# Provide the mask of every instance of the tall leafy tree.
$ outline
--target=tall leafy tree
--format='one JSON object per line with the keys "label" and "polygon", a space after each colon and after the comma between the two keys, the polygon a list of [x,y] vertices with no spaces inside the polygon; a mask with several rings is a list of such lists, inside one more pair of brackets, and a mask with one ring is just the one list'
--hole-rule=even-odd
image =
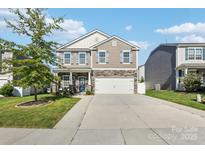
{"label": "tall leafy tree", "polygon": [[15,14],[17,19],[13,22],[5,19],[8,27],[15,33],[19,34],[19,35],[28,37],[30,39],[30,43],[26,44],[16,44],[15,42],[11,42],[0,39],[0,49],[12,51],[14,55],[12,59],[7,59],[6,62],[10,66],[10,69],[13,73],[15,77],[13,81],[14,84],[25,88],[30,86],[34,88],[35,94],[35,101],[37,101],[37,89],[42,88],[46,85],[50,84],[54,77],[50,71],[48,65],[55,62],[56,58],[53,52],[57,45],[57,42],[47,40],[46,37],[50,36],[56,30],[62,30],[60,25],[64,20],[61,18],[47,18],[44,12],[44,9],[28,9],[30,8],[22,10],[16,9],[11,9],[10,11]]}

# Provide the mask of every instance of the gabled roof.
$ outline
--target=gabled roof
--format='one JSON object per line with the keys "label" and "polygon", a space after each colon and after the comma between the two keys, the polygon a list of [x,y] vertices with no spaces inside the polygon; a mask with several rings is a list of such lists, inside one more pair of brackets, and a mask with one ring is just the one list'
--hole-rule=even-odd
{"label": "gabled roof", "polygon": [[74,43],[87,37],[95,33],[99,33],[107,37],[109,37],[111,36],[97,29],[92,31],[88,33],[85,33],[87,34],[80,36],[82,37],[77,37],[79,38],[75,39],[72,41],[68,43],[63,45],[56,50],[59,50]]}
{"label": "gabled roof", "polygon": [[137,47],[135,48],[140,49],[140,47],[138,47],[138,46],[131,43],[119,37],[114,35],[115,36],[110,37],[107,39],[105,39],[105,40],[98,43],[90,47],[90,48],[94,48],[107,42],[113,39],[114,38],[123,42],[133,47]]}

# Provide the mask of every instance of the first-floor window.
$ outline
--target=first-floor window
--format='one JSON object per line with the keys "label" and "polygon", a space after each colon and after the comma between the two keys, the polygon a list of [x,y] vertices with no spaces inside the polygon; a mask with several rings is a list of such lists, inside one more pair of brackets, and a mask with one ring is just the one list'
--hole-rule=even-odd
{"label": "first-floor window", "polygon": [[99,64],[105,64],[106,62],[106,51],[99,51],[98,54],[99,59],[98,60]]}
{"label": "first-floor window", "polygon": [[82,52],[83,53],[79,53],[79,64],[86,64],[86,53]]}
{"label": "first-floor window", "polygon": [[123,51],[123,63],[130,63],[130,51]]}
{"label": "first-floor window", "polygon": [[69,75],[64,75],[62,76],[63,78],[63,87],[69,87]]}
{"label": "first-floor window", "polygon": [[71,53],[64,53],[64,64],[70,64],[71,62]]}
{"label": "first-floor window", "polygon": [[179,70],[179,77],[184,77],[184,70]]}

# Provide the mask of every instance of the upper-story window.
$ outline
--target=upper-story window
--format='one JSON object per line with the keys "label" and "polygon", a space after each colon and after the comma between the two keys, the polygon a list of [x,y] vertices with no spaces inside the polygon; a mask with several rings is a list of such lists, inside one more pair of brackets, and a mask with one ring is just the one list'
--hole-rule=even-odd
{"label": "upper-story window", "polygon": [[79,64],[86,64],[86,53],[84,52],[80,52],[79,55]]}
{"label": "upper-story window", "polygon": [[130,51],[129,50],[124,50],[123,53],[122,57],[123,55],[122,60],[124,61],[121,61],[125,64],[129,64],[130,62]]}
{"label": "upper-story window", "polygon": [[186,51],[186,60],[203,60],[203,48],[187,48]]}
{"label": "upper-story window", "polygon": [[196,55],[195,56],[196,60],[202,60],[203,58],[203,52],[202,48],[197,48],[195,52],[197,53],[195,53]]}
{"label": "upper-story window", "polygon": [[65,52],[64,55],[64,64],[71,64],[71,53],[69,52]]}
{"label": "upper-story window", "polygon": [[106,51],[104,50],[102,50],[98,52],[98,63],[101,64],[106,64]]}

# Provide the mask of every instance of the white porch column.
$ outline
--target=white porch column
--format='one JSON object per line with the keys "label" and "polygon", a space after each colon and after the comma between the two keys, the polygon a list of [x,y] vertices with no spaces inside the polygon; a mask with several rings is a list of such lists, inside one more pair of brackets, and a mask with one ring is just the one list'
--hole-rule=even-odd
{"label": "white porch column", "polygon": [[91,72],[88,72],[88,84],[90,87],[91,83]]}
{"label": "white porch column", "polygon": [[176,70],[176,85],[175,89],[178,90],[179,90],[179,70]]}
{"label": "white porch column", "polygon": [[73,83],[72,78],[72,72],[70,72],[69,81],[70,79],[70,85],[74,84]]}
{"label": "white porch column", "polygon": [[184,72],[186,76],[188,73],[188,68],[185,68]]}

